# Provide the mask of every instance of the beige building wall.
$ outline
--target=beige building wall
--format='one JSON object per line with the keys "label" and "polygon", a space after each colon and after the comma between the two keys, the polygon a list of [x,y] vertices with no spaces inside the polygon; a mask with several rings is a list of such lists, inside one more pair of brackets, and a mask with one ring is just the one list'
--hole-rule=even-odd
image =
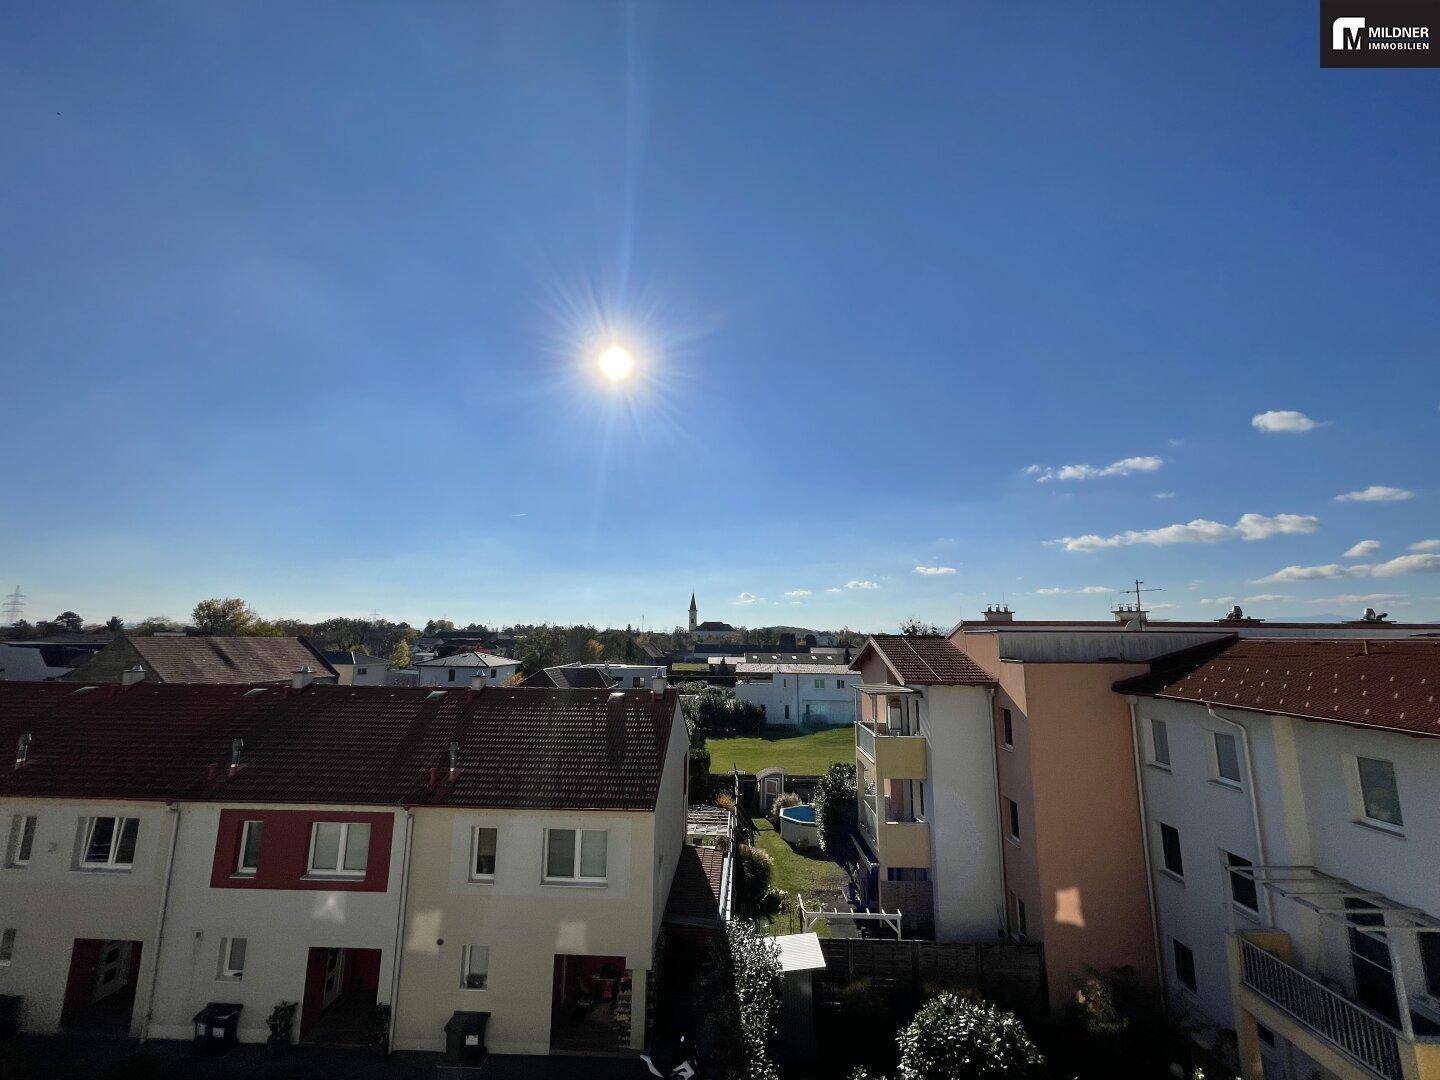
{"label": "beige building wall", "polygon": [[[647,981],[654,966],[656,938],[684,835],[687,735],[677,706],[656,813],[635,812],[508,810],[465,810],[419,807],[415,809],[395,1015],[396,1049],[443,1050],[445,1024],[455,1011],[489,1012],[486,1046],[495,1053],[542,1054],[549,1053],[554,960],[560,954],[621,957],[633,975],[631,1048],[643,1048]],[[543,881],[545,830],[552,828],[602,829],[607,832],[607,881],[602,885],[553,884]],[[471,837],[476,826],[497,829],[496,873],[491,883],[470,880]],[[462,948],[467,945],[489,946],[489,978],[483,991],[462,988]]]}
{"label": "beige building wall", "polygon": [[[174,813],[160,803],[94,800],[0,799],[0,840],[8,840],[15,815],[36,815],[37,824],[29,866],[0,868],[0,928],[17,931],[11,964],[0,967],[0,994],[23,997],[22,1029],[31,1033],[53,1033],[59,1028],[75,939],[140,941],[143,945],[130,1031],[137,1034],[149,1004],[149,990],[155,963],[155,943],[165,872],[175,821]],[[91,816],[119,816],[139,819],[135,853],[130,870],[78,869],[82,820]]]}

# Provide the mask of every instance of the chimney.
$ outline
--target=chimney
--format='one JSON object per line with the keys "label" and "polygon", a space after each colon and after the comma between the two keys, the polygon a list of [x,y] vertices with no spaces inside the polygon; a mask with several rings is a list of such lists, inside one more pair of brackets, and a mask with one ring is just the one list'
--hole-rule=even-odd
{"label": "chimney", "polygon": [[230,763],[230,772],[233,773],[237,770],[240,764],[242,751],[244,746],[244,742],[242,738],[237,737],[232,740]]}
{"label": "chimney", "polygon": [[988,605],[983,612],[983,618],[986,623],[1013,623],[1013,612],[1005,604],[1000,605]]}
{"label": "chimney", "polygon": [[653,678],[651,682],[651,690],[658,696],[662,696],[668,688],[668,678],[664,675],[660,675]]}
{"label": "chimney", "polygon": [[480,691],[486,684],[486,676],[479,674],[470,676],[470,689],[474,691]]}
{"label": "chimney", "polygon": [[1135,624],[1135,628],[1143,629],[1145,624],[1145,618],[1148,612],[1142,608],[1132,605],[1118,604],[1112,613],[1117,623],[1128,628]]}
{"label": "chimney", "polygon": [[145,671],[142,665],[137,664],[121,673],[121,685],[127,687],[144,681],[145,677]]}
{"label": "chimney", "polygon": [[25,764],[33,738],[32,734],[27,732],[20,735],[17,742],[15,761],[15,768],[18,768]]}
{"label": "chimney", "polygon": [[458,773],[459,751],[459,742],[453,741],[449,745],[449,774],[452,779]]}
{"label": "chimney", "polygon": [[314,670],[308,666],[304,666],[292,673],[292,688],[298,690],[306,688],[313,682],[314,676]]}

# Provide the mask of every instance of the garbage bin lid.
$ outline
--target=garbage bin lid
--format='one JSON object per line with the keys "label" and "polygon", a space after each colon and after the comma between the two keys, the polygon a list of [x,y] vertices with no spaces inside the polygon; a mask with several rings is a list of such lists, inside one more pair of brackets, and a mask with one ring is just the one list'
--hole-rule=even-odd
{"label": "garbage bin lid", "polygon": [[490,1016],[490,1012],[468,1011],[460,1011],[456,1010],[445,1024],[446,1031],[456,1030],[460,1031],[480,1029],[484,1028]]}
{"label": "garbage bin lid", "polygon": [[243,1008],[243,1004],[231,1003],[210,1002],[195,1015],[192,1022],[196,1023],[221,1021],[239,1013]]}

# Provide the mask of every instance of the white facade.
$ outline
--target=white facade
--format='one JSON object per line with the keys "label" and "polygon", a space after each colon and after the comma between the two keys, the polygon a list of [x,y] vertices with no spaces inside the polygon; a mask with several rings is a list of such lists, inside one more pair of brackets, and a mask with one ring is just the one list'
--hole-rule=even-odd
{"label": "white facade", "polygon": [[859,673],[838,665],[799,665],[742,663],[737,665],[736,699],[764,708],[767,723],[771,725],[834,724],[853,724],[855,717],[855,689],[860,681]]}
{"label": "white facade", "polygon": [[[1230,854],[1271,867],[1310,867],[1431,915],[1440,915],[1440,800],[1433,794],[1440,771],[1440,741],[1388,731],[1140,697],[1136,704],[1138,747],[1161,958],[1167,989],[1221,1031],[1235,1024],[1225,944],[1229,931],[1274,928],[1290,934],[1297,964],[1354,1001],[1362,996],[1344,922],[1321,917],[1261,886],[1256,892],[1257,912],[1236,902],[1223,860]],[[1391,764],[1403,826],[1367,820],[1358,771],[1360,758]],[[1391,958],[1412,1001],[1440,990],[1440,964],[1423,962],[1415,934],[1391,937]],[[1160,825],[1177,829],[1184,878],[1167,870]],[[1235,737],[1239,781],[1223,778],[1216,735]],[[1307,1077],[1316,1065],[1282,1042],[1277,1053],[1293,1077]],[[1184,987],[1177,971],[1176,940],[1189,949],[1194,961],[1196,988]],[[1158,755],[1154,720],[1165,724]]]}
{"label": "white facade", "polygon": [[613,663],[602,663],[597,666],[616,682],[616,689],[631,689],[636,688],[651,689],[655,679],[665,679],[667,670],[665,665]]}
{"label": "white facade", "polygon": [[473,686],[472,680],[477,677],[483,680],[483,685],[503,685],[520,670],[519,661],[489,654],[464,653],[418,663],[414,666],[418,672],[418,685],[425,687],[463,688]]}

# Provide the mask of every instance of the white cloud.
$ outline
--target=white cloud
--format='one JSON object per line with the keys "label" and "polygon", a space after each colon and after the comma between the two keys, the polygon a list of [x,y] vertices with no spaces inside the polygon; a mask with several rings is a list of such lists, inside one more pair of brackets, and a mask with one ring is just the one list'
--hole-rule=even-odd
{"label": "white cloud", "polygon": [[1371,556],[1381,548],[1380,540],[1366,539],[1358,542],[1345,552],[1342,557],[1347,558],[1359,558]]}
{"label": "white cloud", "polygon": [[1214,598],[1201,598],[1198,603],[1204,605],[1232,604],[1238,599],[1233,596],[1223,596]]}
{"label": "white cloud", "polygon": [[790,598],[805,598],[813,595],[812,590],[800,588],[786,591],[784,595]]}
{"label": "white cloud", "polygon": [[1440,539],[1427,539],[1409,545],[1409,550],[1413,552],[1420,552],[1424,553],[1433,552],[1440,552]]}
{"label": "white cloud", "polygon": [[1258,580],[1258,583],[1365,577],[1385,578],[1399,576],[1409,573],[1440,573],[1440,554],[1417,553],[1400,556],[1378,564],[1356,564],[1348,566],[1329,564],[1314,566],[1289,566]]}
{"label": "white cloud", "polygon": [[748,605],[753,604],[763,599],[747,591],[740,593],[735,602],[742,605]]}
{"label": "white cloud", "polygon": [[839,587],[831,587],[824,590],[830,594],[841,594],[844,590]]}
{"label": "white cloud", "polygon": [[1098,585],[1091,585],[1077,588],[1057,587],[1036,588],[1036,595],[1059,595],[1063,594],[1094,595],[1114,593],[1116,590],[1110,587]]}
{"label": "white cloud", "polygon": [[1251,421],[1253,427],[1265,433],[1305,433],[1323,425],[1298,411],[1290,410],[1272,410],[1256,414]]}
{"label": "white cloud", "polygon": [[1160,500],[1167,500],[1174,499],[1177,494],[1173,491],[1154,492],[1153,497]]}
{"label": "white cloud", "polygon": [[1309,599],[1304,602],[1310,604],[1349,603],[1394,603],[1409,604],[1408,598],[1403,594],[1371,593],[1373,594],[1342,594],[1337,596]]}
{"label": "white cloud", "polygon": [[1272,517],[1252,513],[1243,515],[1233,526],[1206,519],[1195,519],[1187,523],[1169,525],[1161,528],[1144,530],[1131,530],[1109,536],[1091,534],[1075,537],[1065,537],[1045,543],[1063,546],[1067,551],[1084,552],[1142,544],[1158,546],[1187,543],[1213,543],[1235,539],[1253,541],[1280,535],[1302,535],[1314,533],[1319,525],[1318,518],[1310,515],[1279,514]]}
{"label": "white cloud", "polygon": [[878,589],[879,585],[873,581],[865,580],[851,580],[846,583],[845,588],[851,590],[871,590]]}
{"label": "white cloud", "polygon": [[1287,601],[1291,599],[1289,596],[1280,594],[1257,594],[1259,595],[1248,596],[1244,598],[1243,602],[1248,603],[1261,603]]}
{"label": "white cloud", "polygon": [[917,565],[914,569],[914,573],[926,576],[952,575],[956,573],[955,567],[943,566],[931,566]]}
{"label": "white cloud", "polygon": [[1037,465],[1028,466],[1024,471],[1029,475],[1035,475],[1038,482],[1086,480],[1129,475],[1136,473],[1156,471],[1164,465],[1163,459],[1156,456],[1137,456],[1118,460],[1106,466],[1095,466],[1087,464],[1068,464],[1057,468]]}
{"label": "white cloud", "polygon": [[1381,485],[1371,485],[1361,490],[1345,493],[1335,496],[1334,502],[1387,502],[1406,501],[1415,498],[1414,492],[1404,489]]}

